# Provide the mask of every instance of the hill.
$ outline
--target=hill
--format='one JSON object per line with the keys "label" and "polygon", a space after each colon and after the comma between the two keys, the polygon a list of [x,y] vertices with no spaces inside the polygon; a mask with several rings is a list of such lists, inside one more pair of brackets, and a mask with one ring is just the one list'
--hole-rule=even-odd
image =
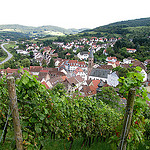
{"label": "hill", "polygon": [[125,25],[129,27],[133,27],[144,26],[150,26],[150,17],[146,18],[143,18],[131,20],[117,22],[109,24],[105,26],[102,27],[105,27],[113,26],[120,25]]}
{"label": "hill", "polygon": [[59,35],[74,34],[82,31],[86,29],[67,29],[55,26],[49,26],[51,25],[45,26],[34,27],[30,26],[26,26],[15,24],[11,24],[9,25],[0,25],[0,30],[1,34],[3,32],[14,32],[21,33],[25,34],[29,36],[38,36],[53,35]]}
{"label": "hill", "polygon": [[113,36],[114,37],[127,36],[132,37],[136,35],[136,36],[140,34],[140,36],[142,35],[146,36],[150,36],[150,16],[149,18],[145,18],[130,20],[117,22],[102,26],[89,30],[86,30],[81,33],[85,33],[83,34],[88,35],[86,34],[90,35],[103,36],[107,36],[108,38]]}

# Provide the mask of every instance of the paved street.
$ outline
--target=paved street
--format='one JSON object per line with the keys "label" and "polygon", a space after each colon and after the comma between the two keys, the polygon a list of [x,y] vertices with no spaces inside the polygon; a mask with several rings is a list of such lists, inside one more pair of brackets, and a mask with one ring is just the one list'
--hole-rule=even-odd
{"label": "paved street", "polygon": [[7,51],[4,47],[5,44],[9,44],[8,43],[5,43],[1,44],[2,49],[7,53],[8,57],[4,60],[1,62],[0,61],[0,65],[4,63],[10,59],[11,59],[13,55]]}

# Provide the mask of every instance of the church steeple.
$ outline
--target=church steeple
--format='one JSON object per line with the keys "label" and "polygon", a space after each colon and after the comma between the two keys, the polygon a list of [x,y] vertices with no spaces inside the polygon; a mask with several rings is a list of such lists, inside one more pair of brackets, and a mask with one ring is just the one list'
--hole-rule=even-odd
{"label": "church steeple", "polygon": [[89,58],[94,58],[93,53],[92,46],[90,50]]}
{"label": "church steeple", "polygon": [[89,80],[89,76],[92,70],[94,63],[94,59],[93,50],[91,46],[90,53],[88,59],[88,75],[87,80]]}

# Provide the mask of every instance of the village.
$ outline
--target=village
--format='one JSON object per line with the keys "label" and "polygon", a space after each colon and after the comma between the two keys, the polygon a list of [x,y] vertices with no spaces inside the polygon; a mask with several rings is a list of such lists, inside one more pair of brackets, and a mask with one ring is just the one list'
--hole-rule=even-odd
{"label": "village", "polygon": [[[63,42],[54,42],[52,43],[60,47],[64,50],[68,50],[72,49],[74,56],[76,53],[76,60],[67,59],[67,56],[71,55],[70,52],[66,53],[66,59],[58,58],[58,53],[55,53],[55,49],[52,49],[50,46],[44,47],[41,43],[39,47],[37,44],[26,44],[26,50],[19,50],[18,47],[15,47],[16,53],[24,55],[29,55],[30,52],[33,52],[34,59],[41,65],[37,66],[31,66],[28,68],[23,68],[23,70],[29,71],[31,75],[35,75],[38,76],[37,80],[41,82],[48,89],[52,89],[57,83],[61,83],[65,85],[65,88],[68,93],[72,93],[76,91],[80,92],[82,96],[92,96],[96,94],[99,88],[106,87],[110,86],[115,87],[119,84],[119,76],[117,71],[113,71],[113,69],[119,66],[123,68],[127,68],[131,67],[131,63],[133,68],[139,66],[142,68],[142,72],[144,76],[143,82],[149,91],[150,79],[150,74],[146,74],[146,65],[150,63],[150,60],[145,60],[144,63],[134,59],[130,57],[128,58],[124,58],[122,62],[117,60],[117,57],[108,56],[107,51],[107,47],[113,47],[116,41],[122,38],[112,38],[108,39],[104,37],[96,38],[98,37],[93,37],[89,40],[83,38],[79,40],[75,40],[69,43],[64,44]],[[103,47],[103,54],[107,56],[104,64],[100,64],[94,63],[94,53],[100,50]],[[9,75],[13,74],[17,77],[19,68],[15,69],[8,68],[6,69],[1,69],[0,72],[2,74],[6,73]],[[42,61],[45,60],[47,64],[51,61],[52,57],[54,61],[54,68],[42,67]],[[85,45],[89,45],[88,51],[79,51]],[[136,49],[127,48],[127,53],[135,53]],[[77,52],[78,49],[78,53]]]}

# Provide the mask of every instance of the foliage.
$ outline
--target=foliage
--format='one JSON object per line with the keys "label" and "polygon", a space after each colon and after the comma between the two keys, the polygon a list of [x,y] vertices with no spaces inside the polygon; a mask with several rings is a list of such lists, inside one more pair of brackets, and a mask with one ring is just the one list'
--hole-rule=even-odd
{"label": "foliage", "polygon": [[146,104],[146,100],[148,100],[148,99],[145,87],[143,87],[143,81],[144,75],[140,72],[143,70],[139,67],[137,67],[136,66],[135,71],[128,72],[126,75],[126,79],[125,77],[120,77],[119,82],[121,83],[119,87],[120,87],[119,93],[120,92],[127,100],[129,90],[132,88],[135,88],[136,92],[135,104],[134,105],[132,121],[129,135],[128,144],[129,142],[132,146],[132,149],[140,143],[138,142],[143,142],[144,140],[144,134],[145,128],[144,130],[145,124],[145,116],[144,111],[147,109],[149,109],[148,105]]}
{"label": "foliage", "polygon": [[[64,93],[64,86],[59,83],[56,87],[49,91],[42,85],[36,80],[36,76],[31,76],[25,69],[24,73],[21,69],[20,73],[22,77],[16,81],[16,87],[18,103],[20,119],[22,128],[24,144],[25,148],[30,149],[40,149],[44,146],[44,142],[49,135],[53,139],[61,139],[68,140],[72,143],[74,139],[83,138],[83,142],[82,145],[87,145],[86,142],[90,146],[95,139],[104,140],[102,141],[108,140],[115,148],[118,143],[121,129],[121,125],[123,120],[123,113],[113,108],[117,107],[113,103],[108,101],[109,99],[118,98],[116,94],[113,89],[109,88],[104,89],[103,91],[106,96],[103,100],[92,97],[86,97],[84,98],[79,95],[75,95],[71,96]],[[144,131],[143,124],[144,121],[143,114],[138,112],[142,110],[141,107],[146,105],[141,105],[138,98],[135,103],[138,103],[139,108],[135,109],[134,113],[135,117],[133,117],[132,127],[130,135],[132,140],[128,142],[132,144],[134,137],[136,141],[142,141]],[[8,110],[8,101],[9,103],[6,79],[5,75],[0,81],[0,87],[1,104],[0,109],[1,113],[0,130],[3,129],[5,123]],[[130,89],[124,86],[131,84],[130,85],[134,87],[140,86],[142,78],[141,74],[134,72],[134,76],[132,73],[126,77],[132,79],[121,78],[122,88],[119,89]],[[12,129],[12,122],[10,117],[8,127],[7,133],[9,136]],[[134,122],[138,121],[138,125]],[[70,148],[72,145],[70,143]],[[111,95],[107,95],[109,93]],[[103,103],[106,102],[107,104]]]}
{"label": "foliage", "polygon": [[21,65],[24,67],[30,67],[30,60],[27,58],[26,58],[21,61]]}
{"label": "foliage", "polygon": [[121,106],[119,104],[120,98],[117,93],[113,87],[102,87],[101,92],[97,94],[97,97],[105,103],[111,107],[116,109]]}
{"label": "foliage", "polygon": [[4,52],[0,46],[0,57],[7,57],[7,53],[5,51]]}
{"label": "foliage", "polygon": [[66,94],[66,90],[64,84],[58,83],[57,82],[56,86],[53,87],[52,90],[48,91],[54,95],[58,95],[60,98],[61,96]]}
{"label": "foliage", "polygon": [[129,68],[131,67],[127,68],[118,66],[119,67],[113,68],[113,72],[116,71],[118,71],[119,77],[119,78],[122,77],[127,77],[127,73],[133,71],[135,71],[134,68]]}
{"label": "foliage", "polygon": [[52,59],[51,57],[50,62],[48,65],[49,68],[55,68],[55,63],[53,57]]}

